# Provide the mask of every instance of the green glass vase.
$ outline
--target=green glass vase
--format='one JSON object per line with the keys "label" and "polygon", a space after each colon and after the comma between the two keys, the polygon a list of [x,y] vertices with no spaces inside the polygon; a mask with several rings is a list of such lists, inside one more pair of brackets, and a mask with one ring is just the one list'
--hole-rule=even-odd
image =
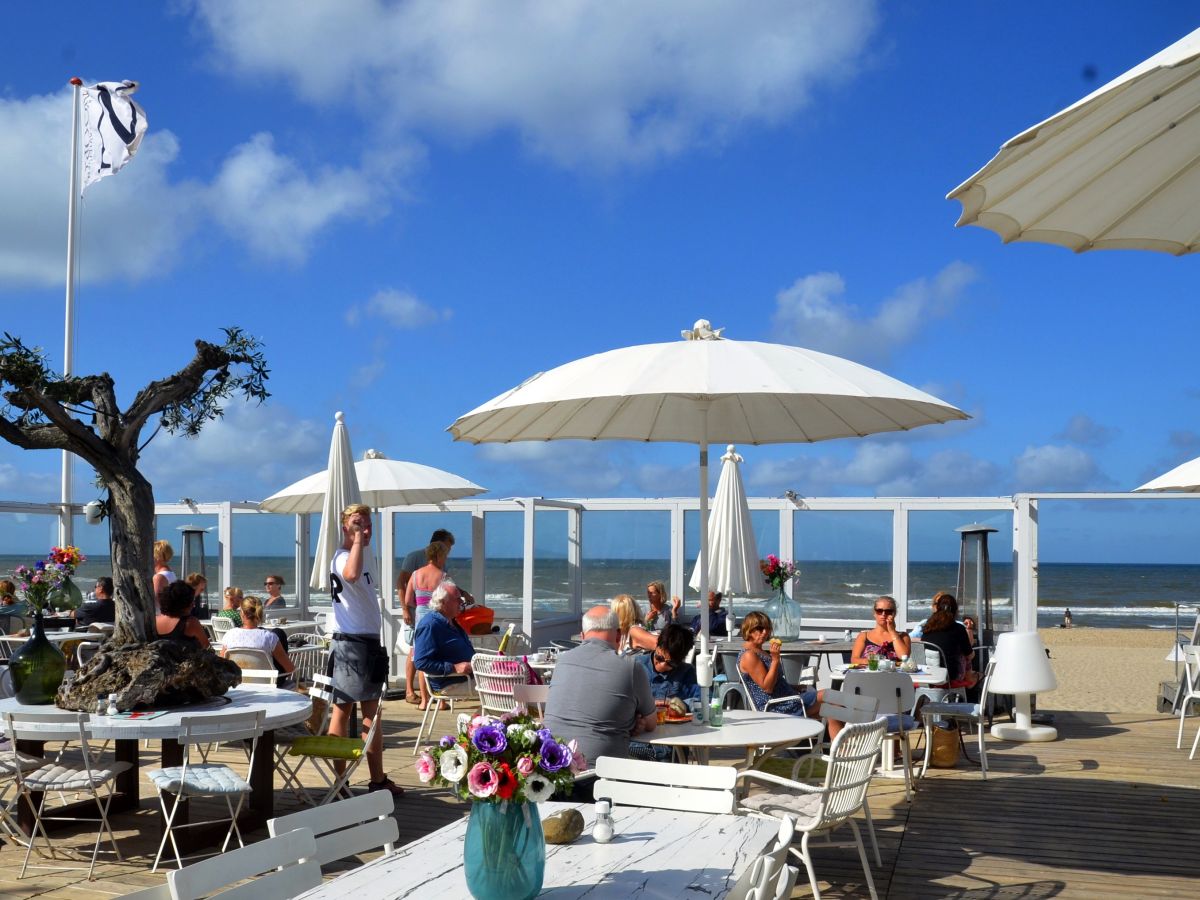
{"label": "green glass vase", "polygon": [[473,802],[464,845],[464,869],[468,890],[476,900],[530,900],[541,892],[544,877],[545,845],[542,827],[536,803]]}
{"label": "green glass vase", "polygon": [[43,705],[52,704],[66,673],[66,661],[62,652],[46,637],[43,626],[42,614],[39,610],[35,615],[30,639],[13,653],[9,661],[9,666],[16,698],[19,703],[26,705]]}

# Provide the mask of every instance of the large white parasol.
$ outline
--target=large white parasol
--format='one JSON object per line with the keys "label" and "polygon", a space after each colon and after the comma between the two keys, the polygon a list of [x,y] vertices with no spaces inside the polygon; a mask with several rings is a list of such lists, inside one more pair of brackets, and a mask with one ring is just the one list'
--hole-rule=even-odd
{"label": "large white parasol", "polygon": [[958,225],[976,224],[993,230],[1006,241],[1031,241],[1058,244],[1080,252],[1095,249],[1149,249],[1180,255],[1200,250],[1200,114],[1200,33],[1199,29],[1065,109],[1007,141],[989,163],[947,196],[963,203]]}
{"label": "large white parasol", "polygon": [[328,591],[330,587],[330,567],[334,553],[342,545],[341,514],[347,505],[363,502],[354,469],[348,433],[344,423],[343,412],[336,412],[327,468],[325,478],[321,523],[309,587],[321,591]]}
{"label": "large white parasol", "polygon": [[[724,339],[702,319],[678,341],[627,347],[577,360],[539,374],[457,419],[449,429],[456,439],[477,443],[572,439],[605,439],[697,443],[700,451],[700,524],[701,598],[707,596],[708,526],[708,446],[710,442],[756,444],[815,441],[901,430],[968,417],[965,413],[922,391],[848,360],[793,346]],[[707,663],[708,607],[701,602],[701,659]]]}
{"label": "large white parasol", "polygon": [[[764,582],[760,567],[750,512],[739,466],[743,459],[731,443],[722,458],[722,467],[709,518],[709,564],[707,572],[707,588],[729,595],[734,593],[747,594],[762,587]],[[704,574],[698,560],[688,585],[699,591]],[[707,592],[700,596],[701,605],[707,608]],[[732,600],[730,596],[728,613],[732,613]]]}
{"label": "large white parasol", "polygon": [[1140,492],[1200,492],[1200,458],[1196,458],[1180,465],[1135,489]]}

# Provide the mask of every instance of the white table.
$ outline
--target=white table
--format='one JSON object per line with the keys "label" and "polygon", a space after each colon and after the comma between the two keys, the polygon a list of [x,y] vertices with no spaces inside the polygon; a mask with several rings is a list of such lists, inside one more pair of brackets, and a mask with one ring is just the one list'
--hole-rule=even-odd
{"label": "white table", "polygon": [[[59,645],[69,641],[87,641],[98,642],[103,640],[105,635],[98,632],[64,630],[45,631],[45,636],[52,644]],[[10,651],[22,645],[30,640],[30,636],[2,635],[0,639],[10,645]]]}
{"label": "white table", "polygon": [[[570,845],[547,845],[542,897],[562,898],[701,897],[713,900],[726,897],[753,860],[765,850],[779,830],[777,820],[721,814],[705,814],[630,807],[614,808],[615,835],[611,844],[597,844],[591,836],[595,808],[590,804],[540,803],[539,812],[543,817],[569,806],[580,810],[585,820],[585,832]],[[401,898],[468,898],[463,865],[466,817],[399,849],[395,854],[374,860],[299,896],[296,900],[346,900],[391,900]]]}
{"label": "white table", "polygon": [[[915,672],[901,672],[910,676],[915,687],[926,687],[946,683],[948,676],[948,670],[944,667],[932,667],[923,665]],[[846,664],[834,666],[832,678],[836,681],[844,680],[847,671],[854,671],[871,673],[869,669],[852,669]]]}
{"label": "white table", "polygon": [[761,746],[774,750],[819,736],[823,729],[822,720],[776,713],[745,710],[724,710],[722,726],[716,727],[697,722],[676,724],[666,723],[657,725],[655,731],[643,737],[652,745],[696,749],[703,764],[707,764],[710,750],[718,748],[731,749],[745,749],[747,766],[753,761],[753,752]]}
{"label": "white table", "polygon": [[289,637],[295,634],[315,634],[324,637],[322,627],[314,620],[288,620],[285,624],[268,618],[263,627],[270,629],[279,628]]}
{"label": "white table", "polygon": [[[261,827],[274,813],[274,730],[305,721],[311,714],[312,702],[306,695],[286,690],[240,686],[225,694],[229,702],[218,698],[207,703],[177,708],[153,718],[125,718],[93,715],[90,720],[90,734],[98,740],[114,740],[117,760],[131,762],[131,768],[118,777],[110,810],[117,811],[137,808],[139,800],[138,740],[162,740],[161,762],[164,767],[182,764],[182,747],[177,741],[183,716],[202,716],[254,710],[265,710],[264,735],[259,741],[252,764],[250,781],[254,790],[247,801],[243,828]],[[78,737],[75,723],[59,724],[44,724],[41,729],[47,742]],[[0,714],[25,710],[49,710],[50,706],[23,706],[13,698],[0,699]],[[43,743],[20,741],[17,748],[36,756],[43,755]],[[18,814],[22,827],[32,828],[33,817],[22,802]]]}

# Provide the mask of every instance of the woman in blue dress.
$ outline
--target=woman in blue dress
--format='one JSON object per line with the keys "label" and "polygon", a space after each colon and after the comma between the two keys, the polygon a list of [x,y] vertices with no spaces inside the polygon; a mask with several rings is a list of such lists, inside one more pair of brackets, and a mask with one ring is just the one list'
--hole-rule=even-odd
{"label": "woman in blue dress", "polygon": [[780,656],[781,641],[771,640],[772,626],[770,618],[762,612],[755,611],[746,614],[740,629],[745,644],[738,657],[738,667],[744,675],[743,680],[755,709],[764,711],[768,699],[793,698],[785,702],[772,704],[768,711],[800,716],[818,717],[822,693],[813,688],[801,692],[788,683],[783,673]]}

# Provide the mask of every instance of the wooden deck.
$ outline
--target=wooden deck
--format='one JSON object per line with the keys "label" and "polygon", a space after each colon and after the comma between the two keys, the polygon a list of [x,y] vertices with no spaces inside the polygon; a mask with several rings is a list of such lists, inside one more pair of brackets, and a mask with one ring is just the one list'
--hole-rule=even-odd
{"label": "wooden deck", "polygon": [[[911,805],[904,802],[902,782],[876,779],[870,795],[884,862],[873,871],[880,898],[1178,897],[1195,895],[1200,886],[1200,857],[1195,851],[1200,833],[1200,759],[1188,762],[1186,750],[1174,750],[1176,720],[1160,715],[1058,713],[1059,741],[1043,744],[1008,744],[989,740],[990,778],[982,782],[977,769],[930,770]],[[99,863],[95,882],[87,882],[80,872],[32,872],[24,881],[16,878],[24,850],[9,843],[0,848],[0,898],[98,898],[115,896],[162,881],[163,876],[149,874],[157,812],[144,797],[140,812],[117,815],[114,822],[126,861]],[[419,717],[414,708],[399,700],[388,704],[385,714],[386,765],[393,779],[411,788],[396,810],[402,843],[418,838],[464,814],[466,809],[442,792],[420,786],[413,774],[411,748]],[[815,859],[823,897],[867,897],[853,850],[816,848]],[[89,843],[86,826],[58,838],[62,847],[81,847]],[[793,897],[812,896],[803,871]],[[276,806],[281,812],[296,808],[291,798],[280,795]],[[143,750],[143,766],[152,765],[154,754]],[[449,730],[451,718],[443,713],[440,725]],[[244,757],[231,753],[224,759],[235,764]],[[247,835],[249,841],[266,837],[260,832]]]}

